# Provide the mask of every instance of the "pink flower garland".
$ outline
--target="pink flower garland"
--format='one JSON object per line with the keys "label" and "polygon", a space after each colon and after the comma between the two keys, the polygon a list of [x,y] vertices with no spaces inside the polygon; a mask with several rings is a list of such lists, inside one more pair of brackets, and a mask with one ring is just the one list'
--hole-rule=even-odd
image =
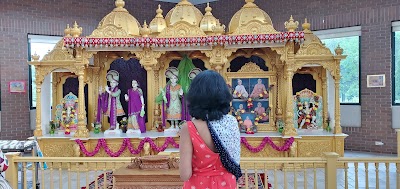
{"label": "pink flower garland", "polygon": [[292,137],[287,140],[286,140],[284,145],[280,147],[275,144],[269,137],[265,137],[262,141],[260,145],[257,147],[256,148],[250,145],[245,137],[241,137],[241,143],[249,150],[254,153],[261,152],[259,151],[263,150],[266,145],[267,144],[271,145],[272,148],[280,152],[289,150],[294,141],[294,138]]}
{"label": "pink flower garland", "polygon": [[[78,139],[74,141],[79,145],[81,150],[86,157],[93,157],[99,152],[101,147],[103,147],[106,153],[111,157],[119,157],[124,152],[127,147],[131,154],[139,154],[143,149],[145,143],[148,142],[153,150],[157,152],[161,152],[165,150],[171,144],[175,148],[179,148],[179,146],[172,137],[166,137],[164,144],[160,147],[158,147],[151,138],[147,137],[140,141],[140,142],[136,150],[132,145],[129,138],[124,138],[122,144],[120,148],[117,152],[112,152],[108,146],[106,140],[103,138],[98,140],[98,142],[94,150],[91,152],[88,151],[81,140]],[[292,137],[285,141],[285,145],[278,147],[269,137],[265,137],[262,141],[260,145],[256,148],[250,145],[245,137],[241,137],[241,143],[249,150],[254,153],[260,152],[268,143],[274,149],[278,151],[286,151],[290,148],[294,141],[294,138]]]}
{"label": "pink flower garland", "polygon": [[159,152],[163,151],[167,148],[170,143],[174,148],[179,148],[179,144],[176,143],[172,137],[167,137],[164,144],[160,147],[157,146],[151,138],[147,137],[140,141],[140,142],[136,150],[134,148],[131,143],[129,138],[124,138],[122,144],[120,148],[117,152],[112,152],[109,148],[105,139],[99,139],[97,144],[94,150],[91,152],[88,151],[81,140],[77,139],[76,142],[79,146],[82,152],[88,157],[92,157],[97,154],[100,150],[101,147],[103,147],[106,153],[111,157],[118,157],[124,152],[127,147],[131,154],[139,154],[143,149],[144,145],[146,142],[150,143],[150,147],[157,152]]}

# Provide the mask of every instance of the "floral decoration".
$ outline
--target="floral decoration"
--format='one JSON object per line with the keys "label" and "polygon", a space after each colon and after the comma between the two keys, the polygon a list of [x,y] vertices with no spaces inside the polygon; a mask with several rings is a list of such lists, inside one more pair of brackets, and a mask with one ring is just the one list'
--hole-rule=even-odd
{"label": "floral decoration", "polygon": [[[172,137],[166,137],[164,144],[160,147],[158,147],[151,138],[147,137],[142,139],[136,149],[132,145],[129,138],[124,138],[122,142],[121,147],[115,152],[111,151],[107,144],[106,139],[103,138],[99,139],[97,144],[93,151],[88,151],[83,142],[79,139],[74,140],[79,146],[81,150],[86,157],[93,157],[99,152],[102,147],[110,157],[120,157],[127,147],[131,154],[139,154],[143,149],[145,143],[149,143],[151,148],[152,149],[157,152],[161,152],[165,150],[170,144],[175,148],[179,148],[179,146]],[[285,141],[285,144],[282,146],[278,146],[268,137],[264,138],[261,143],[258,147],[254,147],[250,145],[245,137],[241,137],[241,143],[249,150],[254,153],[260,152],[268,143],[272,148],[278,151],[287,151],[294,142],[294,138],[292,137]]]}

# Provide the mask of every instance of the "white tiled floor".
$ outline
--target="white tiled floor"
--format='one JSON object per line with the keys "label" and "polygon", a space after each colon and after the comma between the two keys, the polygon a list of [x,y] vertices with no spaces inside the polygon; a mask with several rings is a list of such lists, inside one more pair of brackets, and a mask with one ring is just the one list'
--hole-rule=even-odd
{"label": "white tiled floor", "polygon": [[[60,173],[58,170],[54,170],[52,174],[48,170],[44,172],[45,183],[41,183],[42,188],[51,188],[51,184],[55,188],[68,188],[68,171],[61,171],[62,182],[60,186]],[[386,173],[385,164],[380,164],[378,172],[379,180],[379,188],[388,188],[392,189],[396,188],[396,169],[395,164],[391,164],[389,170],[389,187],[386,187]],[[325,173],[324,169],[316,169],[316,187],[314,187],[314,173],[312,169],[308,169],[306,172],[306,188],[314,188],[321,189],[325,188]],[[70,178],[72,182],[71,188],[79,188],[86,185],[86,180],[90,182],[94,180],[96,175],[97,176],[103,172],[96,172],[92,171],[87,173],[85,172],[81,172],[79,178],[80,186],[77,186],[78,177],[76,172],[70,172]],[[280,171],[277,171],[275,176],[273,171],[268,171],[269,181],[272,185],[274,189],[284,189],[284,172]],[[359,152],[345,151],[345,157],[358,157],[362,158],[367,157],[396,157],[396,155]],[[359,164],[358,173],[358,186],[360,189],[367,188],[365,184],[367,179],[364,164]],[[369,164],[368,169],[368,178],[369,188],[376,188],[376,172],[374,164]],[[349,164],[348,175],[348,189],[355,188],[355,172],[353,164]],[[343,169],[338,169],[337,173],[338,181],[338,188],[345,188],[345,174]],[[294,171],[288,171],[286,174],[287,182],[287,188],[290,189],[295,188],[294,175]],[[301,189],[304,188],[304,173],[302,169],[301,171],[296,172],[297,188]],[[27,179],[31,184],[32,178],[32,172],[28,171]],[[39,172],[39,182],[41,182],[42,176]],[[86,174],[89,177],[86,179]],[[51,179],[53,182],[49,183]],[[275,183],[275,177],[276,181],[277,185]]]}

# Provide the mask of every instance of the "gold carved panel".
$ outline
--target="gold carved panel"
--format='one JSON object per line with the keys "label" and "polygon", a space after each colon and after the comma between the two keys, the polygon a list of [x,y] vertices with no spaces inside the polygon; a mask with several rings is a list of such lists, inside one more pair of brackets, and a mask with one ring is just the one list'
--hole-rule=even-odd
{"label": "gold carved panel", "polygon": [[38,141],[44,157],[74,157],[74,146],[75,142],[68,139],[42,139]]}
{"label": "gold carved panel", "polygon": [[326,138],[325,140],[307,140],[301,139],[303,140],[298,140],[297,146],[298,150],[298,157],[322,157],[324,152],[332,152],[333,150],[332,140],[330,138]]}
{"label": "gold carved panel", "polygon": [[95,29],[89,37],[93,37],[106,38],[111,37],[109,38],[116,37],[130,37],[127,32],[127,31],[122,28],[123,27],[118,27],[114,25],[107,25],[107,26],[100,28]]}
{"label": "gold carved panel", "polygon": [[206,36],[206,35],[198,26],[192,25],[184,21],[180,21],[175,24],[164,29],[158,36],[159,37],[193,37]]}
{"label": "gold carved panel", "polygon": [[59,40],[53,50],[49,52],[45,55],[41,61],[43,62],[52,61],[64,61],[75,60],[72,54],[69,53],[67,49],[64,48],[64,42],[62,38],[60,41]]}

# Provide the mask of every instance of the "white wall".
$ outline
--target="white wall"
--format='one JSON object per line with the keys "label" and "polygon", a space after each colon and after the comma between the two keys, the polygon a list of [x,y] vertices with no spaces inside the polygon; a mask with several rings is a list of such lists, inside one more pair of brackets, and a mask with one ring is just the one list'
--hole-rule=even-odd
{"label": "white wall", "polygon": [[392,106],[392,128],[396,129],[400,129],[400,106]]}

